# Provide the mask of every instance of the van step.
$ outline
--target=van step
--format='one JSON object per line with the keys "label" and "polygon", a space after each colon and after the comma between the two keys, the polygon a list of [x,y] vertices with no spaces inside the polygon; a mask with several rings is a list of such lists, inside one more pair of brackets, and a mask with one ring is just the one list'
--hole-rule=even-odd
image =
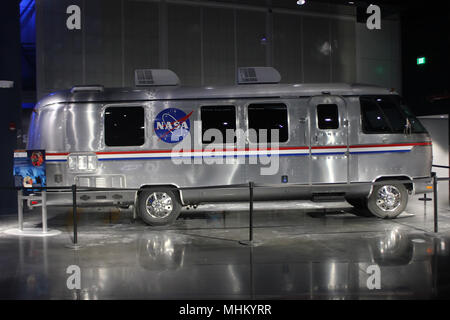
{"label": "van step", "polygon": [[315,193],[317,194],[313,194],[312,199],[313,202],[329,202],[344,201],[345,199],[345,193]]}

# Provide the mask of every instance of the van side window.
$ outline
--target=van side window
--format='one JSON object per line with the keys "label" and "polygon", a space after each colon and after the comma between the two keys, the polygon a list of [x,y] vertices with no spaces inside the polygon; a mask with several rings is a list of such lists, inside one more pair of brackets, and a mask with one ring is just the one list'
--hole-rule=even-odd
{"label": "van side window", "polygon": [[318,128],[323,130],[328,129],[338,129],[339,127],[339,121],[338,106],[335,104],[320,104],[318,105],[317,106],[317,110]]}
{"label": "van side window", "polygon": [[144,113],[143,107],[108,107],[105,111],[104,121],[105,125],[105,144],[108,146],[139,146],[144,144],[145,140]]}
{"label": "van side window", "polygon": [[[271,143],[271,130],[275,129],[278,130],[279,136],[279,142],[286,142],[288,139],[288,114],[286,105],[281,103],[276,103],[272,104],[252,104],[248,106],[248,128],[256,130],[257,140],[252,142],[262,141],[263,143],[265,139],[260,139],[259,134],[260,134],[259,129],[266,129],[267,143]],[[250,135],[250,140],[254,140],[252,136]]]}
{"label": "van side window", "polygon": [[[205,139],[205,132],[209,129],[216,129],[220,131],[222,135],[222,143],[228,142],[226,134],[226,130],[229,129],[236,130],[236,115],[235,106],[202,106],[201,109],[202,133],[202,142],[205,144],[214,142],[214,139]],[[237,139],[235,137],[234,141]]]}
{"label": "van side window", "polygon": [[361,109],[362,125],[362,129],[364,133],[382,133],[391,132],[390,126],[389,126],[383,113],[378,107],[376,103],[372,99],[361,97],[360,99]]}
{"label": "van side window", "polygon": [[409,110],[406,106],[401,105],[400,96],[384,95],[378,96],[361,96],[360,98],[362,125],[362,129],[364,133],[401,133],[405,132],[407,122],[407,118],[411,126],[411,133],[423,133],[427,131],[424,128],[416,118]]}
{"label": "van side window", "polygon": [[376,97],[375,100],[382,110],[386,116],[392,128],[392,132],[397,133],[403,133],[405,127],[406,121],[406,117],[402,113],[398,107],[393,100],[388,97]]}

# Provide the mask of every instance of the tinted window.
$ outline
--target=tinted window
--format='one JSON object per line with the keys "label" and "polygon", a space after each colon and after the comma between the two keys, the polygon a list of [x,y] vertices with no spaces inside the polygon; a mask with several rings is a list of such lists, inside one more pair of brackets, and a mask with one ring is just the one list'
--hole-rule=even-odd
{"label": "tinted window", "polygon": [[402,113],[396,104],[394,100],[389,97],[376,97],[375,100],[377,104],[378,104],[388,120],[392,128],[392,132],[397,133],[403,133],[405,128],[406,121],[406,117]]}
{"label": "tinted window", "polygon": [[338,129],[339,127],[339,123],[338,106],[334,104],[319,104],[321,105],[317,105],[317,110],[318,128],[321,129]]}
{"label": "tinted window", "polygon": [[360,98],[361,109],[362,125],[363,132],[368,133],[402,133],[406,132],[406,124],[408,119],[411,126],[411,133],[425,133],[426,130],[406,106],[400,105],[400,96],[364,96]]}
{"label": "tinted window", "polygon": [[136,146],[143,145],[145,140],[144,117],[144,109],[141,107],[107,107],[105,113],[105,142],[107,146]]}
{"label": "tinted window", "polygon": [[[261,139],[259,131],[261,129],[266,129],[267,138],[267,142],[271,141],[271,130],[277,129],[279,133],[279,142],[286,142],[288,139],[288,123],[287,108],[285,104],[253,104],[248,106],[248,120],[249,128],[256,130],[258,142],[260,141],[264,142],[265,139]],[[252,138],[250,135],[250,139]]]}
{"label": "tinted window", "polygon": [[390,127],[386,121],[385,117],[381,110],[375,102],[371,99],[362,97],[360,100],[361,106],[361,112],[362,120],[363,132],[368,133],[382,133],[391,131]]}
{"label": "tinted window", "polygon": [[214,142],[214,137],[211,139],[205,139],[204,133],[209,129],[218,129],[222,134],[222,142],[225,143],[227,138],[226,134],[226,130],[229,129],[236,130],[236,114],[234,106],[205,106],[201,108],[202,134],[202,139],[203,143],[209,143]]}

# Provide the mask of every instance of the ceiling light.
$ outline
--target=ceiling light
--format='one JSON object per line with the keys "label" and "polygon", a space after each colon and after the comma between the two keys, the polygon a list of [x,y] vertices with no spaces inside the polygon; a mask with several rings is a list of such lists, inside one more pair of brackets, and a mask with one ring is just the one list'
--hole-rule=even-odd
{"label": "ceiling light", "polygon": [[304,5],[306,2],[306,0],[298,0],[297,3],[297,5]]}

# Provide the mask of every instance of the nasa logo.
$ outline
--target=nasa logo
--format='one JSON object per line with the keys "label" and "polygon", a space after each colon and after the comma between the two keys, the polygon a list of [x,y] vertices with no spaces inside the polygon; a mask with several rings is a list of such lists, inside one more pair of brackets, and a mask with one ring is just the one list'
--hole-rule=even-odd
{"label": "nasa logo", "polygon": [[184,111],[174,108],[168,108],[160,112],[155,119],[154,124],[154,128],[155,132],[159,138],[167,143],[176,143],[180,142],[189,134],[190,130],[190,122],[189,117],[192,115],[193,111],[187,115]]}

